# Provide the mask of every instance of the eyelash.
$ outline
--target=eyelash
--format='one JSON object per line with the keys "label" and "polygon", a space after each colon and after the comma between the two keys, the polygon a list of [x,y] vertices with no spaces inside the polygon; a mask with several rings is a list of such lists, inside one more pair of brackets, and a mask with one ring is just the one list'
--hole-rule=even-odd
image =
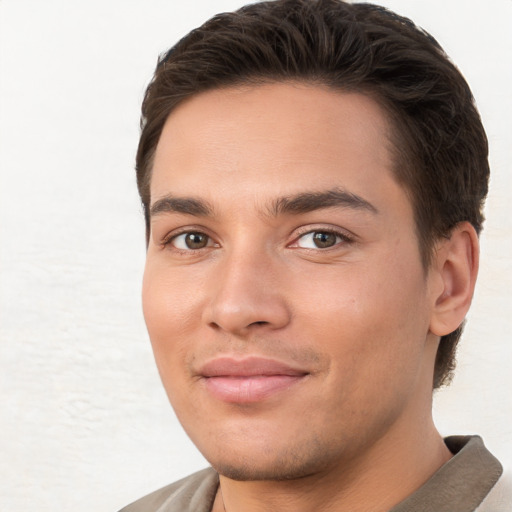
{"label": "eyelash", "polygon": [[[335,249],[341,245],[350,244],[355,242],[354,237],[341,229],[337,229],[324,227],[312,228],[309,226],[307,227],[295,237],[293,241],[288,247],[295,248],[299,248],[308,251],[319,252],[324,252]],[[192,228],[184,228],[180,231],[171,233],[162,239],[161,245],[165,248],[171,246],[176,239],[182,235],[195,234],[206,236],[209,240],[210,245],[204,247],[183,249],[173,246],[172,250],[180,254],[187,255],[196,254],[204,249],[208,249],[212,247],[211,243],[213,242],[213,246],[218,245],[214,243],[211,236],[206,233],[201,229],[196,229]],[[298,245],[300,240],[309,235],[320,233],[333,235],[341,240],[335,242],[334,245],[325,247],[302,247]]]}
{"label": "eyelash", "polygon": [[[162,240],[160,245],[164,248],[173,245],[173,241],[179,237],[183,235],[195,234],[202,235],[206,236],[210,241],[213,241],[212,237],[205,232],[204,229],[198,228],[199,229],[189,228],[184,228],[178,232],[174,232],[167,234]],[[179,253],[186,254],[195,253],[203,249],[209,248],[209,246],[204,248],[194,249],[181,249],[175,246],[171,249]]]}
{"label": "eyelash", "polygon": [[355,237],[342,230],[329,227],[323,227],[313,228],[309,227],[302,232],[299,232],[298,236],[296,236],[292,244],[297,245],[300,239],[310,234],[319,233],[330,234],[335,236],[341,240],[337,242],[332,246],[324,248],[316,247],[318,248],[313,248],[299,247],[306,250],[316,251],[320,251],[324,252],[339,247],[340,244],[351,244],[355,242]]}

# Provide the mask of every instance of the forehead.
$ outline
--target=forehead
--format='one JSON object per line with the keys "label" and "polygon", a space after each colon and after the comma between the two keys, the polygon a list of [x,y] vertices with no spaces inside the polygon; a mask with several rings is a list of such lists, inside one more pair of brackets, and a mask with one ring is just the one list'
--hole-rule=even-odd
{"label": "forehead", "polygon": [[342,187],[359,196],[374,195],[385,181],[393,180],[389,123],[384,110],[375,100],[363,94],[334,91],[323,86],[292,83],[275,83],[215,90],[200,94],[185,101],[172,112],[163,129],[155,154],[151,187],[152,202],[170,192],[189,195],[206,194],[214,200],[222,197],[230,201],[234,200],[233,191],[237,191],[236,198],[253,202],[263,200],[271,194],[275,196]]}

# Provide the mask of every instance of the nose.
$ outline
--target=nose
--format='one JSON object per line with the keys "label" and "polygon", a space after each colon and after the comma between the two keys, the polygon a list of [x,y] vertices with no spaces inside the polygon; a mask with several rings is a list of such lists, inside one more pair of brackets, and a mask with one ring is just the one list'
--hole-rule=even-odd
{"label": "nose", "polygon": [[286,299],[286,292],[282,285],[282,273],[270,255],[252,253],[234,254],[224,259],[219,263],[210,279],[210,283],[206,284],[209,297],[208,303],[203,311],[203,320],[211,327],[239,336],[245,336],[257,330],[266,329],[275,330],[283,328],[290,322],[291,312]]}

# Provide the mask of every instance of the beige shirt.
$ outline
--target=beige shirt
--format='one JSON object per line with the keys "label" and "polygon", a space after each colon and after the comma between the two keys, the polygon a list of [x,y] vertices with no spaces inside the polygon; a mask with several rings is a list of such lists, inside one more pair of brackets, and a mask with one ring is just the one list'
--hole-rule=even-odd
{"label": "beige shirt", "polygon": [[[495,485],[502,473],[502,467],[498,460],[486,449],[480,437],[476,436],[453,436],[445,439],[446,444],[454,456],[433,475],[424,485],[388,512],[512,512],[512,493],[498,485],[499,493],[493,496]],[[211,468],[207,468],[161,489],[123,508],[120,512],[210,512],[219,484],[218,474]]]}

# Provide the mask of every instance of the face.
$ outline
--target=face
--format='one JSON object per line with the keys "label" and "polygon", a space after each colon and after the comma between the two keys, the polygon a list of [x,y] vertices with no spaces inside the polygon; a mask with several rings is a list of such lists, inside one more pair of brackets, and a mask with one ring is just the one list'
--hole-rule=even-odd
{"label": "face", "polygon": [[434,352],[427,347],[433,343],[429,328],[432,306],[430,274],[422,268],[411,205],[406,194],[393,178],[386,115],[373,100],[360,94],[335,92],[318,86],[280,83],[206,92],[186,101],[169,116],[156,151],[151,187],[151,231],[143,288],[144,314],[161,378],[179,419],[197,447],[221,474],[238,479],[289,479],[333,469],[367,454],[377,441],[397,437],[429,407]]}

